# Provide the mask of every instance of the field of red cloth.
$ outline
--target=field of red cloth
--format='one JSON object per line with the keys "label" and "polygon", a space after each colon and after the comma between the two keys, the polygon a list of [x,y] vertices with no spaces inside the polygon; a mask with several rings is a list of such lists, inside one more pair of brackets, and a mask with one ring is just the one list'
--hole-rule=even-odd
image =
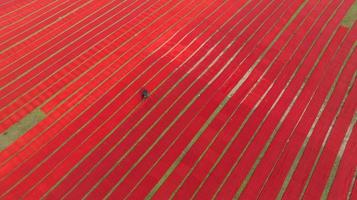
{"label": "field of red cloth", "polygon": [[[4,134],[36,109],[46,115],[43,119],[0,153],[0,199],[58,199],[101,198],[120,199],[212,199],[258,199],[315,199],[322,198],[337,199],[356,198],[357,192],[357,113],[357,22],[350,27],[340,25],[355,0],[108,0],[98,1],[92,0],[11,0],[0,4],[0,134]],[[149,91],[149,98],[142,99],[143,88]]]}

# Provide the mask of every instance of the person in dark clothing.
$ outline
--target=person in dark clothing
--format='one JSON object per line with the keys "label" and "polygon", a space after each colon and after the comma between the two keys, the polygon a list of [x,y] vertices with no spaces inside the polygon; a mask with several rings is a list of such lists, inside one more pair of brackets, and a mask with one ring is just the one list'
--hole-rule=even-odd
{"label": "person in dark clothing", "polygon": [[143,89],[142,92],[141,96],[142,94],[142,99],[147,99],[149,96],[150,95],[147,89]]}

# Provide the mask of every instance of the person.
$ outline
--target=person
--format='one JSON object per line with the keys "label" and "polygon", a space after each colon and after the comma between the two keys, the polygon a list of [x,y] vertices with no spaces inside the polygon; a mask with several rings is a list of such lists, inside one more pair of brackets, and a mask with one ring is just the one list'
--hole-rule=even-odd
{"label": "person", "polygon": [[147,89],[143,89],[142,92],[142,99],[147,99],[149,97],[149,93]]}

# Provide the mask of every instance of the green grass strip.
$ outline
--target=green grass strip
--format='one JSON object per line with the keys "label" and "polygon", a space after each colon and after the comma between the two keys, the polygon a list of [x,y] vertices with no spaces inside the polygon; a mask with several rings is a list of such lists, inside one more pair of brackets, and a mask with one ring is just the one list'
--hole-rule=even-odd
{"label": "green grass strip", "polygon": [[349,10],[342,21],[341,24],[343,26],[351,28],[354,22],[356,21],[357,17],[357,2],[356,0]]}
{"label": "green grass strip", "polygon": [[6,148],[10,145],[29,130],[45,118],[46,114],[44,113],[39,109],[36,109],[30,113],[21,120],[12,126],[2,134],[0,136],[0,151],[4,150]]}
{"label": "green grass strip", "polygon": [[350,197],[352,196],[352,192],[354,188],[355,183],[357,178],[357,166],[355,169],[355,172],[351,182],[350,185],[347,196],[347,199],[349,200],[353,199]]}

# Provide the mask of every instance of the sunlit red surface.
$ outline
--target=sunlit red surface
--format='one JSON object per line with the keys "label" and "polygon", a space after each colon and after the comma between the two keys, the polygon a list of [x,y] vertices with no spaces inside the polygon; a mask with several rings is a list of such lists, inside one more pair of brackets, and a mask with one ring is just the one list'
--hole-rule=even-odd
{"label": "sunlit red surface", "polygon": [[[44,119],[0,153],[0,198],[98,199],[102,198],[121,199],[140,199],[144,198],[165,199],[171,197],[177,199],[229,199],[233,198],[250,199],[298,198],[315,199],[326,197],[333,199],[357,198],[356,174],[357,158],[356,106],[357,92],[356,78],[357,54],[356,50],[357,24],[349,28],[340,24],[355,0],[121,0],[51,0],[11,0],[0,3],[0,134],[37,109],[47,115]],[[150,96],[143,101],[141,94],[142,89],[148,89]]]}

